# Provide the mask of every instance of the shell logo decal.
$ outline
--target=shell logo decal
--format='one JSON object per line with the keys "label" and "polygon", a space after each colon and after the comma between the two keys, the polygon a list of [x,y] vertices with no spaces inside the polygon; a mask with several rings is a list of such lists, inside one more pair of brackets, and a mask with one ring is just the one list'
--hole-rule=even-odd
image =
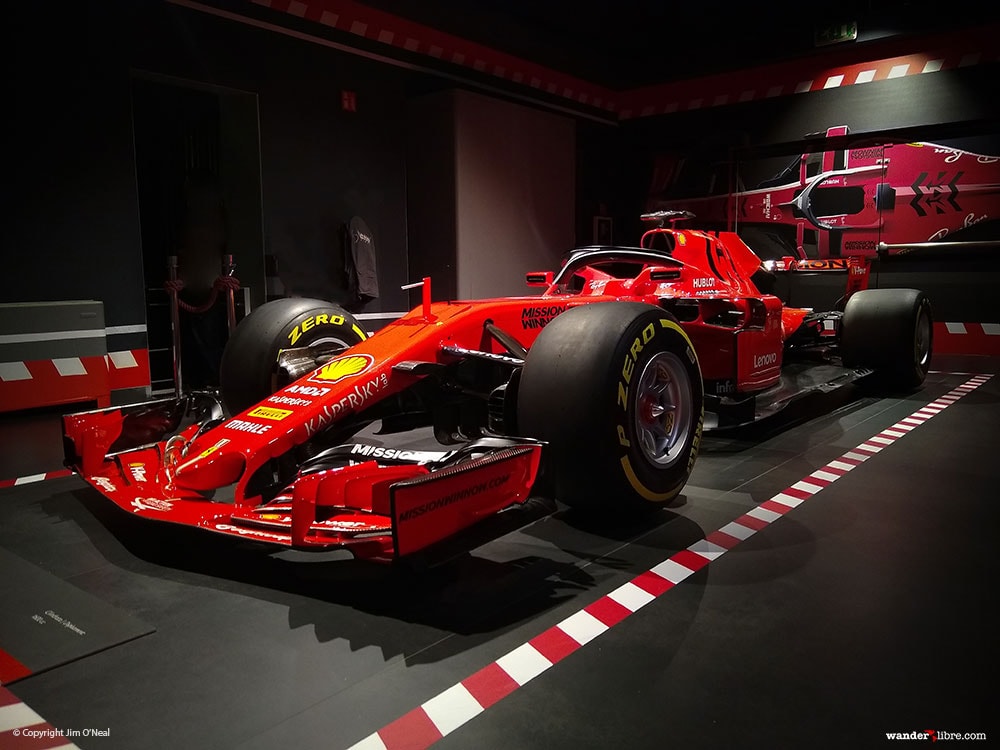
{"label": "shell logo decal", "polygon": [[354,354],[336,358],[328,362],[315,372],[308,380],[328,384],[338,382],[346,378],[355,376],[365,372],[374,364],[374,358],[369,355]]}

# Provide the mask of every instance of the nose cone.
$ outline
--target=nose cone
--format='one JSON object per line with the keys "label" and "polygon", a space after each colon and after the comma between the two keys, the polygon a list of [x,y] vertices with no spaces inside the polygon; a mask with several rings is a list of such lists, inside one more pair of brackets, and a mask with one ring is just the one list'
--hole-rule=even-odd
{"label": "nose cone", "polygon": [[203,453],[177,467],[173,481],[178,486],[197,491],[206,491],[230,485],[238,481],[244,470],[246,462],[243,454],[237,450],[221,448],[215,451]]}

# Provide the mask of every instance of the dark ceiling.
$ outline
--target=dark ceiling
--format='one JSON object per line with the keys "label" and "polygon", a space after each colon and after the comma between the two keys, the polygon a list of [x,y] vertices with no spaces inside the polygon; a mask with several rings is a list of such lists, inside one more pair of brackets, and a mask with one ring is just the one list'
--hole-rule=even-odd
{"label": "dark ceiling", "polygon": [[776,0],[740,4],[691,0],[680,4],[663,0],[574,1],[566,0],[359,0],[363,4],[611,88],[621,90],[823,54],[834,47],[816,47],[813,36],[818,28],[856,21],[859,39],[845,44],[872,44],[888,37],[960,28],[998,18],[997,4],[968,0]]}

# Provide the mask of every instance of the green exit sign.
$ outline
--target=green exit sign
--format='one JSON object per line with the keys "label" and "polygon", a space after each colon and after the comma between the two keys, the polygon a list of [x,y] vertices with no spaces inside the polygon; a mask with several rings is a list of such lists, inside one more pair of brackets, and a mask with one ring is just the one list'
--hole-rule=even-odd
{"label": "green exit sign", "polygon": [[857,40],[857,22],[851,22],[824,26],[816,29],[814,35],[814,42],[816,47]]}

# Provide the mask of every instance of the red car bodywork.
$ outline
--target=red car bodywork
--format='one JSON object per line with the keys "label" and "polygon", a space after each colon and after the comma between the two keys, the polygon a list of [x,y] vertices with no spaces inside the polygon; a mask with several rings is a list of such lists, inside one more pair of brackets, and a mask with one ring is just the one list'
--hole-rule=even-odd
{"label": "red car bodywork", "polygon": [[[786,308],[776,296],[761,293],[751,278],[763,268],[760,259],[733,233],[657,228],[647,233],[642,248],[587,247],[574,252],[560,271],[528,275],[529,283],[546,288],[539,296],[431,303],[429,280],[424,280],[424,304],[241,413],[228,417],[210,409],[185,428],[180,428],[181,416],[192,410],[192,397],[65,416],[67,463],[91,485],[124,510],[144,518],[172,522],[276,545],[316,549],[345,546],[360,558],[391,560],[425,548],[492,514],[528,500],[544,453],[544,444],[516,435],[483,446],[463,460],[450,462],[448,452],[400,451],[357,444],[343,447],[351,461],[347,465],[300,472],[274,497],[262,496],[253,480],[312,440],[353,419],[359,426],[386,415],[381,409],[432,374],[471,359],[515,370],[547,323],[570,307],[628,300],[669,308],[678,315],[697,352],[704,381],[727,384],[722,390],[734,396],[758,393],[774,386],[781,376],[784,341],[801,327],[809,311]],[[489,333],[491,327],[507,333],[507,340]]]}
{"label": "red car bodywork", "polygon": [[[722,195],[650,201],[650,209],[685,209],[694,212],[705,225],[737,229],[745,225],[780,227],[792,232],[789,245],[797,258],[827,258],[876,255],[880,244],[892,245],[941,241],[981,222],[1000,219],[1000,156],[979,154],[933,143],[910,143],[865,146],[803,154],[776,177],[755,188]],[[827,129],[827,137],[845,136],[849,130],[845,126]],[[817,249],[811,254],[807,247],[814,245]]]}

